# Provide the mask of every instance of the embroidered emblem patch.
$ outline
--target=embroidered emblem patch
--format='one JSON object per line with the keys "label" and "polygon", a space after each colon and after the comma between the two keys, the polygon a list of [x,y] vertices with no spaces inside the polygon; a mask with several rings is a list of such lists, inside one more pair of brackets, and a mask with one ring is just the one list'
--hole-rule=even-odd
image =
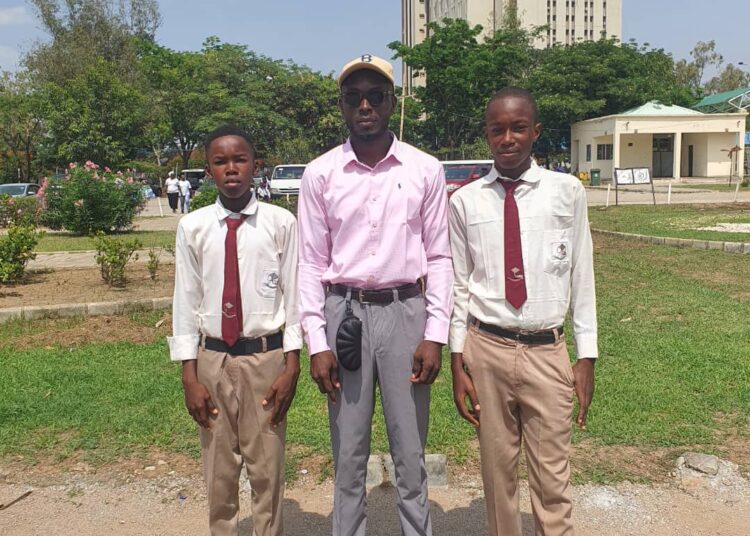
{"label": "embroidered emblem patch", "polygon": [[556,242],[552,244],[552,256],[557,260],[566,260],[568,257],[568,247],[567,242]]}

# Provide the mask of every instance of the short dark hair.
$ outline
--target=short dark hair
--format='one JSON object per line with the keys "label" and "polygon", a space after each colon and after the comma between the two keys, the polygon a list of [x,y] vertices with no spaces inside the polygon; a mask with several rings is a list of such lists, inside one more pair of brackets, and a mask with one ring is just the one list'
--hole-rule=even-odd
{"label": "short dark hair", "polygon": [[497,100],[504,98],[511,97],[520,98],[527,101],[532,106],[533,119],[534,123],[538,123],[539,119],[539,113],[536,101],[533,95],[527,90],[519,87],[511,86],[507,86],[494,93],[488,102],[487,109]]}
{"label": "short dark hair", "polygon": [[253,140],[247,132],[237,127],[229,125],[224,125],[212,131],[205,136],[204,141],[204,150],[207,154],[210,146],[212,142],[221,137],[228,136],[235,136],[243,138],[248,144],[254,159],[255,157],[255,146]]}

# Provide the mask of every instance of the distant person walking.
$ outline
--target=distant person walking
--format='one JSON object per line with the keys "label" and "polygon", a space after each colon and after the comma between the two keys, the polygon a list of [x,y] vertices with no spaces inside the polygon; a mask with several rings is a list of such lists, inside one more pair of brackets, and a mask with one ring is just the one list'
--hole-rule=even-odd
{"label": "distant person walking", "polygon": [[179,193],[180,193],[179,184],[179,180],[174,176],[174,172],[170,171],[166,180],[165,183],[169,205],[173,213],[176,213],[178,205]]}
{"label": "distant person walking", "polygon": [[179,195],[180,209],[181,213],[185,214],[189,212],[190,201],[191,197],[191,186],[189,181],[183,176],[178,180]]}

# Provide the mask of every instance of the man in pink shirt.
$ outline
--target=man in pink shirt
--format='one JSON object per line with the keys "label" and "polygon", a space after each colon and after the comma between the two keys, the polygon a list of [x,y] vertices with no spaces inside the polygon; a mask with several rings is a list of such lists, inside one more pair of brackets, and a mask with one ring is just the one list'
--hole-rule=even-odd
{"label": "man in pink shirt", "polygon": [[[400,520],[404,536],[431,535],[424,453],[428,427],[430,388],[440,369],[442,344],[446,344],[452,303],[452,271],[447,224],[447,201],[443,170],[436,159],[396,139],[386,126],[396,104],[392,66],[385,60],[366,54],[345,65],[339,77],[340,109],[350,133],[348,141],[311,162],[303,175],[299,203],[300,262],[299,273],[301,320],[311,357],[311,375],[329,401],[329,420],[336,473],[333,518],[333,536],[365,535],[365,485],[376,384],[379,384],[391,453],[394,461]],[[337,347],[337,333],[347,313],[355,315],[361,323],[361,362],[350,362]]]}

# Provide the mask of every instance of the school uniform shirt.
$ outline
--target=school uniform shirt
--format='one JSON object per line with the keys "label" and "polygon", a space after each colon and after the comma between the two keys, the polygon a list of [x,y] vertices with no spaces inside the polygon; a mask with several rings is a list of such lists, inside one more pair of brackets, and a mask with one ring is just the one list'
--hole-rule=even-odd
{"label": "school uniform shirt", "polygon": [[518,208],[527,299],[519,311],[505,301],[504,260],[504,212],[505,190],[498,180],[500,176],[495,168],[486,176],[456,191],[451,197],[449,216],[454,273],[454,307],[450,331],[450,344],[452,352],[462,352],[470,318],[505,328],[533,331],[546,330],[562,326],[567,312],[570,311],[577,354],[580,358],[597,358],[597,326],[592,241],[589,227],[585,191],[578,179],[570,175],[549,171],[533,164],[520,178],[523,182],[517,187],[515,196]]}
{"label": "school uniform shirt", "polygon": [[357,288],[384,289],[411,283],[426,275],[427,282],[425,299],[427,315],[424,339],[445,344],[448,338],[453,280],[447,224],[447,201],[443,168],[435,158],[393,137],[393,141],[385,157],[372,168],[358,160],[349,140],[308,164],[302,178],[299,202],[300,260],[299,266],[301,319],[311,355],[329,349],[326,336],[324,309],[326,284],[341,284]]}
{"label": "school uniform shirt", "polygon": [[[297,230],[295,217],[285,209],[257,201],[254,196],[241,213],[248,217],[237,230],[237,245],[243,318],[243,337],[251,339],[272,334],[284,327],[283,348],[284,352],[301,349],[302,337],[298,316],[297,259]],[[227,210],[218,198],[216,203],[185,215],[178,224],[175,253],[175,285],[173,305],[173,336],[168,337],[171,359],[177,361],[196,359],[201,335],[221,339],[222,301],[224,278],[225,241],[227,228],[225,219],[240,216]]]}
{"label": "school uniform shirt", "polygon": [[186,180],[179,180],[178,183],[179,192],[181,196],[188,197],[190,196],[191,189],[190,182]]}

